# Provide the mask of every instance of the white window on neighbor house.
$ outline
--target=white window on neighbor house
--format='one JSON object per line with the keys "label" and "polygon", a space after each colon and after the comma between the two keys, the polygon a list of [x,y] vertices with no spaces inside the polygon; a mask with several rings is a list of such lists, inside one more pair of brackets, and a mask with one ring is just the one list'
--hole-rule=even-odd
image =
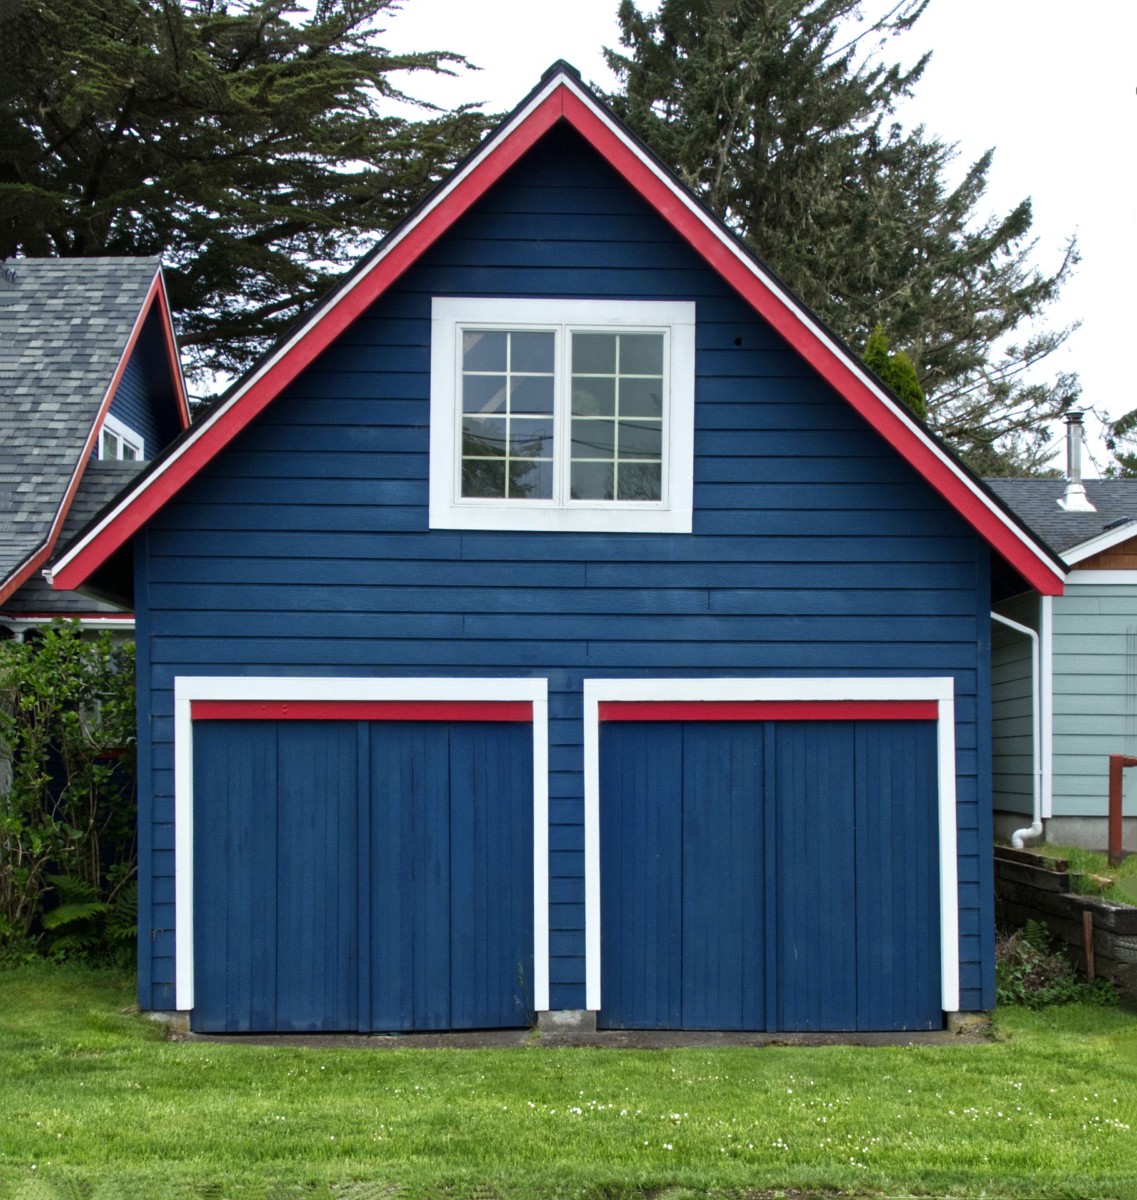
{"label": "white window on neighbor house", "polygon": [[108,412],[104,418],[99,437],[98,456],[99,460],[144,460],[145,456],[144,438]]}
{"label": "white window on neighbor house", "polygon": [[432,314],[430,524],[438,528],[532,529],[591,531],[686,532],[691,528],[694,383],[694,302],[470,298],[435,299]]}

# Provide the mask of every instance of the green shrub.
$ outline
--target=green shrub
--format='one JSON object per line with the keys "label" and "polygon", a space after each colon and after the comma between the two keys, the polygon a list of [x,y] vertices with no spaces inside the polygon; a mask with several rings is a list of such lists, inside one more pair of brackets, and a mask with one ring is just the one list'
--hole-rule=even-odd
{"label": "green shrub", "polygon": [[0,643],[0,961],[19,961],[33,949],[60,957],[121,957],[128,906],[136,873],[133,646],[112,643],[106,633],[95,640],[84,639],[76,622],[54,622],[32,641]]}
{"label": "green shrub", "polygon": [[1038,921],[1029,920],[1024,928],[998,938],[996,946],[996,997],[998,1005],[1016,1005],[1037,1009],[1056,1004],[1083,1002],[1111,1005],[1117,1003],[1117,993],[1111,982],[1100,978],[1091,983],[1078,978],[1068,960],[1055,950],[1046,927]]}

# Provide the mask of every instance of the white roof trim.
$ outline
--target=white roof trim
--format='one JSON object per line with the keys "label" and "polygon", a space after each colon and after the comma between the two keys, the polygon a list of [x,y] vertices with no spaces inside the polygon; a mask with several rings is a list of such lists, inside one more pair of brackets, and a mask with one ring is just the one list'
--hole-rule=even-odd
{"label": "white roof trim", "polygon": [[1137,519],[1130,518],[1122,524],[1075,545],[1062,553],[1063,560],[1071,567],[1084,560],[1133,538],[1137,537]]}
{"label": "white roof trim", "polygon": [[57,562],[62,569],[129,506],[137,494],[165,475],[198,440],[209,432],[331,309],[369,277],[372,271],[475,171],[503,140],[507,139],[557,88],[566,87],[592,113],[751,274],[780,299],[787,311],[849,368],[886,409],[903,421],[926,447],[1016,539],[1030,541],[1040,559],[1052,565],[1056,577],[1063,575],[1060,565],[1052,562],[1051,553],[1032,535],[1028,533],[940,446],[933,436],[871,378],[854,354],[788,295],[781,284],[749,256],[728,232],[611,117],[576,77],[558,69],[519,111],[428,199],[411,220],[382,240],[372,261],[329,299],[319,304],[293,334],[243,380],[227,401],[191,429],[191,434],[169,457],[158,460],[158,465]]}

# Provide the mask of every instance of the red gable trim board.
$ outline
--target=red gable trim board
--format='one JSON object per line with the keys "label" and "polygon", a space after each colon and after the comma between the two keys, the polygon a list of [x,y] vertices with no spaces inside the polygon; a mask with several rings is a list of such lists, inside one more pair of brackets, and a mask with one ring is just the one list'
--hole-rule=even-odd
{"label": "red gable trim board", "polygon": [[0,582],[0,604],[12,596],[50,557],[69,511],[76,491],[95,447],[103,424],[141,331],[152,308],[156,306],[160,315],[164,341],[174,383],[180,425],[184,430],[190,423],[188,400],[173,329],[171,312],[162,274],[158,269],[136,318],[111,380],[105,392],[72,476],[46,538],[40,546],[6,581]]}
{"label": "red gable trim board", "polygon": [[700,205],[621,126],[567,69],[561,67],[407,223],[393,232],[379,248],[372,261],[320,307],[296,333],[257,368],[223,405],[214,410],[54,567],[50,582],[57,588],[76,588],[213,458],[558,121],[565,120],[591,144],[813,367],[1042,595],[1062,594],[1063,569],[1002,510],[932,437],[900,408],[810,314],[803,311]]}

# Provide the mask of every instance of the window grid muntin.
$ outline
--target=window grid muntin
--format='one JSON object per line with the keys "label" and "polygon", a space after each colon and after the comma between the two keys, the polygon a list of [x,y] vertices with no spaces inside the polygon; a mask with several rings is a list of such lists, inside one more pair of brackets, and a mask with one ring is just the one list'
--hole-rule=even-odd
{"label": "window grid muntin", "polygon": [[[668,358],[667,331],[630,329],[598,330],[569,327],[568,352],[570,368],[568,379],[570,441],[568,453],[569,501],[640,504],[661,502],[663,497],[665,448],[664,438],[667,401],[666,373]],[[577,335],[595,336],[601,334],[614,340],[613,372],[588,371],[577,372],[572,368]],[[621,412],[621,380],[658,380],[660,389],[660,412],[658,417],[639,414],[625,419]],[[613,414],[578,414],[573,410],[576,380],[613,380]],[[641,338],[651,336],[659,339],[659,373],[623,372],[621,360],[625,338]],[[641,420],[659,424],[659,456],[623,456],[620,449],[621,425],[633,425]],[[573,493],[574,466],[578,464],[612,465],[611,497],[576,497]],[[658,494],[648,500],[621,498],[620,493],[621,466],[654,466],[658,468]],[[612,457],[576,456],[577,422],[587,425],[612,424]]]}
{"label": "window grid muntin", "polygon": [[[464,507],[506,506],[530,509],[561,509],[602,507],[640,512],[669,507],[671,374],[671,325],[594,324],[586,322],[534,323],[457,320],[453,326],[456,341],[455,372],[458,402],[453,409],[458,440],[453,462],[456,502]],[[467,334],[477,332],[554,332],[553,494],[551,499],[467,496],[462,493],[463,427],[465,404],[463,342]],[[661,378],[661,447],[659,460],[631,460],[635,463],[647,462],[660,468],[659,496],[654,500],[607,500],[573,499],[570,492],[572,399],[571,342],[575,334],[632,335],[657,335],[662,337],[662,376],[631,376],[627,378]],[[498,374],[502,372],[468,372],[472,375]]]}
{"label": "window grid muntin", "polygon": [[[499,326],[483,323],[458,326],[459,403],[458,408],[459,442],[457,494],[463,501],[476,500],[492,502],[511,501],[535,502],[529,497],[510,497],[512,476],[511,466],[514,462],[532,464],[548,463],[551,467],[552,487],[550,497],[538,496],[536,502],[553,500],[557,492],[557,403],[558,329],[544,326],[529,326],[519,325]],[[502,455],[468,455],[465,450],[465,421],[467,417],[498,418],[499,412],[490,413],[467,410],[466,378],[504,378],[505,405],[504,410],[505,432]],[[533,371],[513,371],[513,336],[520,333],[549,333],[553,338],[553,370],[549,372]],[[525,456],[512,454],[512,425],[515,414],[520,420],[551,419],[553,430],[551,441],[552,453],[548,456]],[[506,338],[506,356],[504,370],[466,370],[466,338],[472,334],[504,333]],[[513,383],[514,379],[552,378],[553,383],[552,414],[538,413],[513,413]],[[464,493],[465,476],[464,465],[468,462],[502,463],[504,467],[504,493],[499,496],[469,496]]]}

